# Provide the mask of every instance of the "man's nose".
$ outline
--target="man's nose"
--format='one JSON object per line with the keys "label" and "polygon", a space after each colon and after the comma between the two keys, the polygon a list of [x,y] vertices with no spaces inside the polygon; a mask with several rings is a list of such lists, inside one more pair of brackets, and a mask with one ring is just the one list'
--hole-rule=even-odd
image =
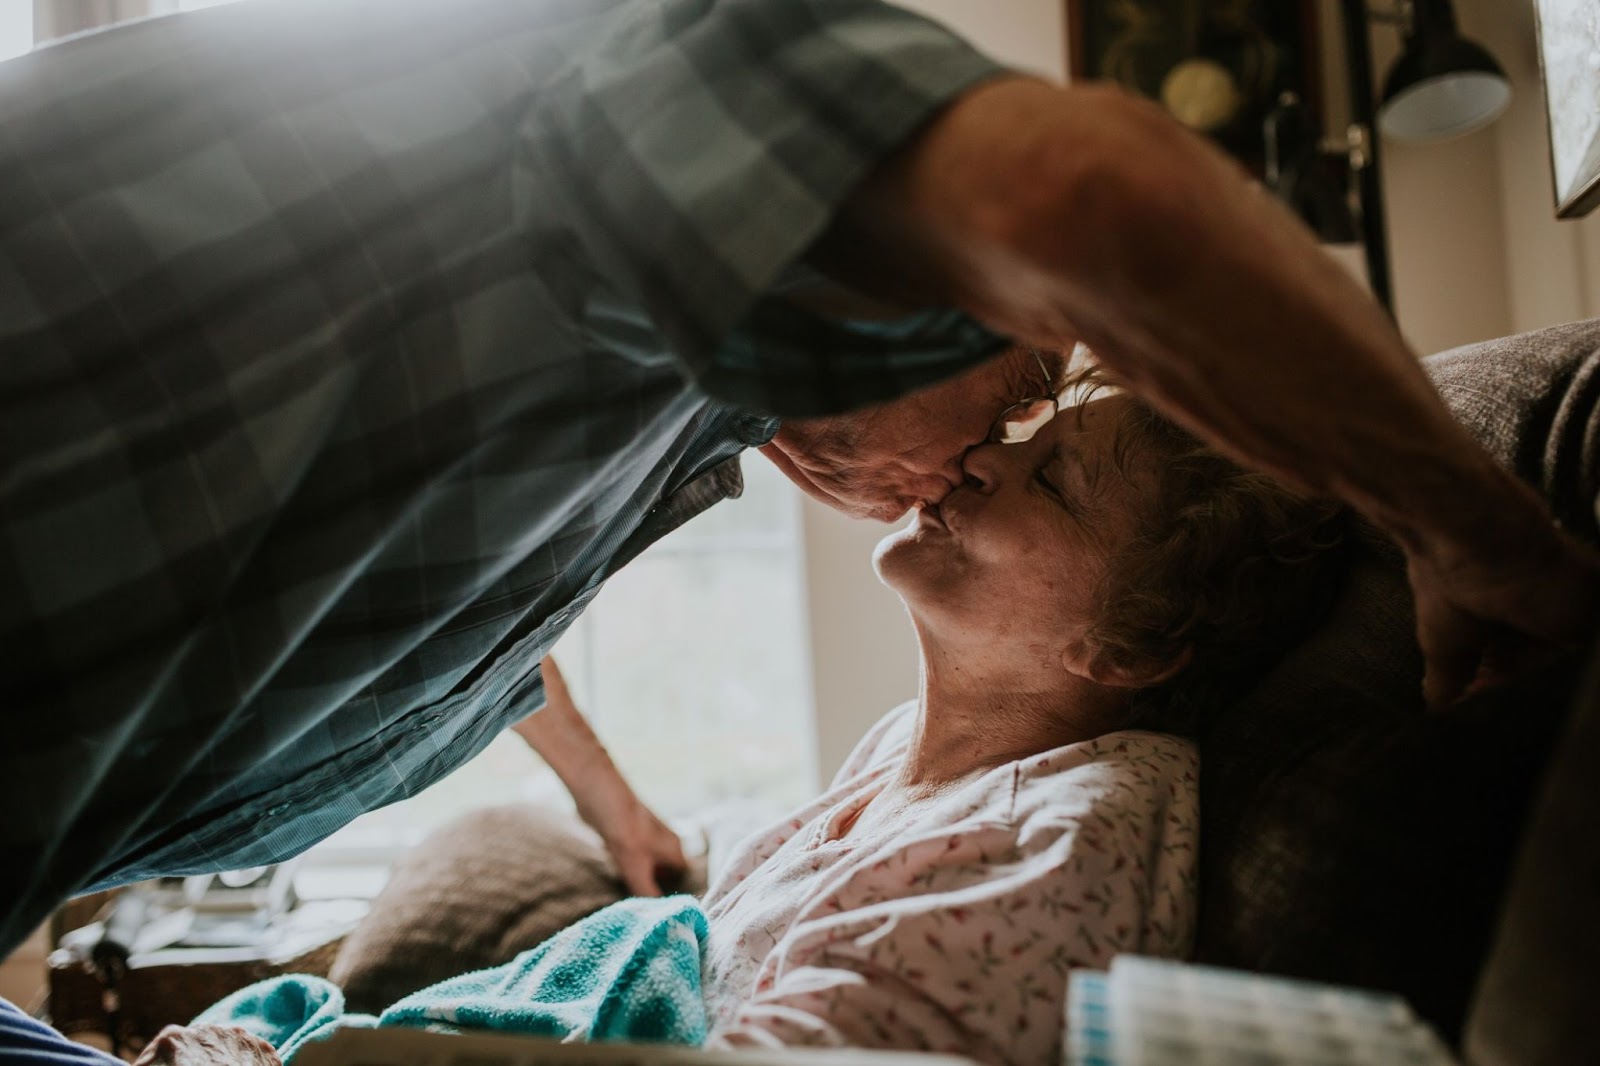
{"label": "man's nose", "polygon": [[966,451],[950,458],[936,473],[938,477],[944,480],[951,489],[958,487],[962,484],[966,475],[963,467]]}

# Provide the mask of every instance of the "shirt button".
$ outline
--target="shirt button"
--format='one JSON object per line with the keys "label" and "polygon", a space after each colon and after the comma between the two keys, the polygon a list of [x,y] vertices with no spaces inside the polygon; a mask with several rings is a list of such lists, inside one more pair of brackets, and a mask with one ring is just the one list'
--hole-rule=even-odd
{"label": "shirt button", "polygon": [[280,804],[270,807],[265,813],[266,817],[271,818],[275,818],[281,815],[290,809],[290,804]]}

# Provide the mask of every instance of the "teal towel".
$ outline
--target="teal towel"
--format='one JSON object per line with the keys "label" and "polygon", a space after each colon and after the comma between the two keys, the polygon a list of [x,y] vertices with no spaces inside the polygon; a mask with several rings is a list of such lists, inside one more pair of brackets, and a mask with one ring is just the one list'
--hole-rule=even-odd
{"label": "teal towel", "polygon": [[700,1045],[709,1031],[700,978],[707,928],[706,917],[693,896],[675,896],[662,899],[627,899],[595,913],[504,965],[446,980],[401,999],[378,1016],[345,1014],[340,989],[323,979],[305,975],[280,976],[248,987],[210,1007],[196,1022],[239,1025],[272,1043],[287,1064],[305,1041],[329,1036],[338,1026],[409,1026],[433,1029],[487,1030],[572,1040],[617,1041]]}
{"label": "teal towel", "polygon": [[242,989],[213,1005],[195,1019],[194,1024],[226,1024],[239,1026],[272,1044],[284,1062],[288,1064],[304,1043],[329,1036],[338,1027],[370,1028],[377,1024],[377,1019],[370,1015],[345,1013],[342,990],[324,978],[308,975],[285,975],[268,979]]}

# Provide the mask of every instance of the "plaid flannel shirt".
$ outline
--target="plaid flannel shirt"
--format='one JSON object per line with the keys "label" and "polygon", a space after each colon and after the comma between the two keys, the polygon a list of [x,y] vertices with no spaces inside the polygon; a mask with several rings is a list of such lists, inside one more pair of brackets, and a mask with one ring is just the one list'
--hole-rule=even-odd
{"label": "plaid flannel shirt", "polygon": [[414,793],[478,752],[505,725],[542,705],[539,659],[617,565],[700,509],[738,491],[737,452],[772,436],[776,415],[822,412],[895,395],[976,361],[999,340],[957,312],[935,311],[875,326],[810,315],[783,301],[779,286],[855,182],[953,97],[999,69],[935,24],[872,0],[288,0],[158,18],[75,39],[0,65],[0,951],[17,941],[67,893],[137,878],[267,863],[293,855],[363,812]]}

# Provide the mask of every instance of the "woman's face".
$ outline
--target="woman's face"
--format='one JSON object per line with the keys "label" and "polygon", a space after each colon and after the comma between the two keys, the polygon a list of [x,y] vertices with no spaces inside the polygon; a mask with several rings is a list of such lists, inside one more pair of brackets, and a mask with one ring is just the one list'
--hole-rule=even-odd
{"label": "woman's face", "polygon": [[965,481],[935,505],[919,510],[908,525],[880,542],[873,561],[880,578],[899,593],[918,622],[941,632],[957,632],[981,638],[1062,647],[1079,639],[1090,625],[1093,593],[1118,545],[1132,535],[1140,490],[1150,477],[1135,457],[1130,471],[1119,470],[1113,455],[1116,430],[1130,400],[1112,395],[1060,413],[1027,443],[987,444],[969,450],[964,460]]}

